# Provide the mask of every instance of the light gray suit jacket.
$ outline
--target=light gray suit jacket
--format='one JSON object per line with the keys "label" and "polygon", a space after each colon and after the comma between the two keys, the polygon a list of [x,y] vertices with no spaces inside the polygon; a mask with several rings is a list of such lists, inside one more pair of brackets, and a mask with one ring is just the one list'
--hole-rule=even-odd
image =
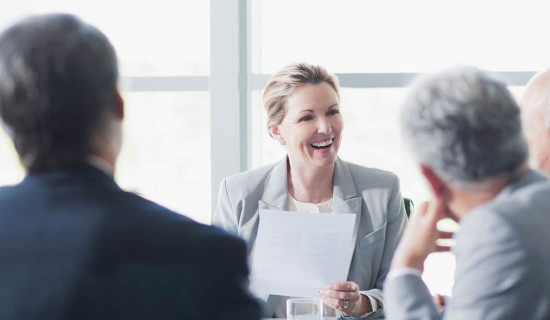
{"label": "light gray suit jacket", "polygon": [[[453,295],[444,313],[443,319],[491,320],[514,319],[550,319],[550,183],[546,177],[536,171],[529,171],[507,187],[492,201],[476,208],[460,221],[461,230],[456,236],[456,244],[453,250],[456,256],[455,284],[453,290]],[[385,285],[386,301],[385,313],[388,319],[440,319],[427,288],[419,277],[411,274],[388,279]]]}
{"label": "light gray suit jacket", "polygon": [[[349,269],[348,280],[356,282],[364,294],[371,296],[384,306],[382,288],[394,252],[407,223],[402,196],[399,187],[399,180],[394,174],[380,170],[367,168],[346,162],[338,158],[335,164],[333,200],[333,213],[356,213],[353,247],[354,252]],[[250,261],[254,251],[254,245],[258,229],[260,209],[288,210],[287,169],[287,158],[280,162],[242,173],[226,178],[221,184],[218,200],[218,205],[213,217],[212,223],[244,238],[248,245]],[[265,317],[271,317],[278,302],[278,296],[271,295],[263,297],[266,301]]]}

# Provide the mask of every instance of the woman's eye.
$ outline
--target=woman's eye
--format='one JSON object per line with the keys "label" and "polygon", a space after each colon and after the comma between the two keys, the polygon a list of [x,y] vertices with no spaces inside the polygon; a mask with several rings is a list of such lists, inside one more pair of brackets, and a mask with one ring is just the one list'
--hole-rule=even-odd
{"label": "woman's eye", "polygon": [[301,117],[300,122],[303,121],[308,121],[313,119],[313,117],[311,116],[306,116],[302,118]]}
{"label": "woman's eye", "polygon": [[329,115],[334,115],[339,114],[339,110],[334,109],[329,111]]}

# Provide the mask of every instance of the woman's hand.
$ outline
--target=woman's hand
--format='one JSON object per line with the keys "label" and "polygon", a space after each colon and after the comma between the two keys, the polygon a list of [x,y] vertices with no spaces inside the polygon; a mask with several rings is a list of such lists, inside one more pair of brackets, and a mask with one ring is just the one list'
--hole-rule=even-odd
{"label": "woman's hand", "polygon": [[337,310],[341,311],[345,316],[352,317],[359,317],[368,312],[372,311],[368,298],[364,295],[360,294],[358,285],[354,282],[349,281],[347,282],[333,283],[327,288],[319,291],[319,294],[324,303]]}

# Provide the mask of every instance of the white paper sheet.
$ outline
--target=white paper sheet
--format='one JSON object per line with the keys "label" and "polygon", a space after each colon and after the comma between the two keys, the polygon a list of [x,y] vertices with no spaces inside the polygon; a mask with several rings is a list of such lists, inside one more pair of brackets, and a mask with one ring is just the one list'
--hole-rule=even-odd
{"label": "white paper sheet", "polygon": [[353,248],[351,244],[355,222],[356,215],[343,213],[333,214],[318,214],[268,210],[261,209],[260,214],[260,222],[253,255],[250,290],[257,295],[271,294],[298,297],[316,297],[319,290],[327,287],[330,283],[346,281]]}

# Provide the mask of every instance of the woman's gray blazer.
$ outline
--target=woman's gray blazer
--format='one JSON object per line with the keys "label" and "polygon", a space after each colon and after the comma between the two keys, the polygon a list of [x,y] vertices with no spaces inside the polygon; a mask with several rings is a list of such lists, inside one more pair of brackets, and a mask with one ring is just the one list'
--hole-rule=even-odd
{"label": "woman's gray blazer", "polygon": [[[389,269],[392,257],[407,223],[403,200],[401,195],[397,176],[390,172],[368,168],[349,163],[338,158],[335,164],[333,202],[333,213],[353,213],[357,214],[354,235],[354,254],[349,267],[348,280],[358,284],[362,293],[375,298],[383,306],[382,286]],[[288,210],[287,173],[287,158],[279,162],[229,177],[223,180],[220,187],[217,207],[213,216],[212,224],[239,235],[247,242],[250,261],[254,251],[255,240],[257,235],[259,219],[259,209]],[[265,317],[272,317],[279,296],[271,295],[266,297]]]}

